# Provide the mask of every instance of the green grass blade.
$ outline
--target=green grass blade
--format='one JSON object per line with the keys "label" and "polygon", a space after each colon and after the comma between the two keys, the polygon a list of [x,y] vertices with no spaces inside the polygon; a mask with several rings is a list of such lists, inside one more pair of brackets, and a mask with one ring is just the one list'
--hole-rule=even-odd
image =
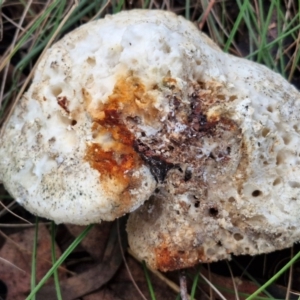
{"label": "green grass blade", "polygon": [[12,50],[9,56],[9,59],[11,59],[14,55],[29,38],[31,34],[33,34],[34,31],[41,26],[42,23],[60,2],[59,0],[55,1],[54,1],[36,21],[33,25],[26,33]]}
{"label": "green grass blade", "polygon": [[266,36],[267,38],[267,32],[271,21],[272,13],[274,9],[275,2],[273,1],[271,1],[271,3],[267,16],[266,20],[264,21],[262,17],[261,23],[262,21],[263,23],[262,30],[260,35],[261,37],[261,42],[259,46],[259,50],[257,60],[257,62],[263,62],[270,67],[271,67],[272,61],[272,59],[269,54],[265,50],[265,46],[267,43]]}
{"label": "green grass blade", "polygon": [[144,9],[148,8],[150,0],[145,0],[143,7],[143,9]]}
{"label": "green grass blade", "polygon": [[69,255],[79,244],[93,227],[93,225],[88,225],[85,229],[74,241],[67,249],[62,255],[55,263],[42,279],[31,292],[27,298],[26,299],[26,300],[30,300],[34,299],[34,296],[45,283],[53,274],[56,269],[62,264]]}
{"label": "green grass blade", "polygon": [[102,0],[98,0],[100,1],[92,1],[88,6],[84,8],[84,4],[88,1],[83,1],[79,3],[78,7],[75,9],[70,18],[63,27],[62,29],[62,33],[63,32],[75,23],[92,11],[98,4],[98,2],[101,2],[101,9],[104,7],[106,2]]}
{"label": "green grass blade", "polygon": [[[56,256],[55,247],[56,243],[55,239],[56,231],[56,226],[54,222],[52,220],[51,225],[51,249],[52,265],[54,265],[56,261]],[[57,269],[55,269],[54,274],[54,281],[57,294],[57,299],[59,300],[63,300],[62,298],[59,281],[58,273]]]}
{"label": "green grass blade", "polygon": [[299,251],[296,256],[295,256],[282,268],[271,278],[264,284],[254,293],[245,300],[250,300],[255,299],[258,294],[262,292],[270,285],[276,280],[285,272],[299,259],[300,259],[300,251]]}
{"label": "green grass blade", "polygon": [[[272,47],[278,43],[281,40],[290,35],[294,32],[300,29],[300,24],[297,25],[291,29],[283,33],[271,42],[265,45],[264,48],[264,49],[268,49]],[[253,52],[246,57],[247,58],[249,59],[250,58],[257,54],[258,54],[259,50],[257,50]],[[287,27],[291,27],[290,25]]]}
{"label": "green grass blade", "polygon": [[190,20],[190,0],[186,0],[185,3],[185,18],[188,20]]}
{"label": "green grass blade", "polygon": [[143,268],[145,276],[148,286],[148,287],[150,294],[152,300],[156,300],[155,294],[154,291],[149,275],[147,267],[144,261],[143,262]]}
{"label": "green grass blade", "polygon": [[198,273],[197,271],[195,278],[194,276],[192,287],[190,296],[190,300],[193,300],[195,297],[196,290],[199,279],[200,268],[199,267]]}
{"label": "green grass blade", "polygon": [[224,47],[224,51],[227,52],[228,52],[230,46],[237,31],[241,21],[243,17],[245,12],[249,5],[249,0],[245,0],[242,6],[236,21],[235,22],[233,27],[231,31],[227,41]]}
{"label": "green grass blade", "polygon": [[119,12],[121,11],[124,4],[124,0],[119,0],[121,1],[117,1],[117,3],[113,8],[113,10],[114,14]]}
{"label": "green grass blade", "polygon": [[[259,289],[261,286],[261,285],[246,269],[245,271],[245,267],[241,265],[235,260],[233,260],[234,262],[252,282],[256,284]],[[273,297],[268,291],[264,291],[265,294],[271,299],[273,299]]]}

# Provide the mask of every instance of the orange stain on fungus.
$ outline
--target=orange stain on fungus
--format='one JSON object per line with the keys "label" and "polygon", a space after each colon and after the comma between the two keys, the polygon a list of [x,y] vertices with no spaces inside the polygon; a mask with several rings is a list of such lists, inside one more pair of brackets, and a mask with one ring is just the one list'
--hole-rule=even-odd
{"label": "orange stain on fungus", "polygon": [[163,241],[160,246],[155,248],[154,250],[156,262],[156,266],[159,270],[164,271],[170,271],[194,266],[196,261],[200,262],[201,261],[206,262],[207,260],[205,256],[202,248],[195,251],[179,251],[175,249],[169,249],[168,245]]}
{"label": "orange stain on fungus", "polygon": [[91,95],[83,88],[83,95],[87,112],[91,115],[93,122],[91,130],[95,139],[99,136],[105,135],[110,137],[109,146],[96,143],[92,143],[88,144],[85,158],[94,169],[98,170],[102,179],[104,177],[114,179],[126,189],[130,183],[132,171],[142,164],[139,154],[133,150],[134,136],[127,127],[124,121],[127,117],[137,117],[142,118],[145,123],[157,114],[157,110],[152,106],[153,99],[147,95],[145,86],[141,83],[139,79],[132,76],[120,78],[116,83],[112,95],[109,96],[106,103],[101,103],[96,109],[91,107]]}

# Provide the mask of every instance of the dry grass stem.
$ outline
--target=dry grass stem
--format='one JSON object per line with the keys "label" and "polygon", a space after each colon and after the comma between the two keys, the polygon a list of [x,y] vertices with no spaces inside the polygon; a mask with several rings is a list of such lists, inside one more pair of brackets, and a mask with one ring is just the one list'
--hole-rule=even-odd
{"label": "dry grass stem", "polygon": [[199,29],[202,30],[205,23],[206,23],[208,16],[210,13],[215,3],[215,0],[211,0],[208,4],[208,5],[205,10],[201,21],[199,24]]}
{"label": "dry grass stem", "polygon": [[[29,9],[31,5],[33,0],[29,0],[26,6],[20,19],[11,45],[12,45],[12,48],[16,46],[15,45],[16,43],[24,21]],[[0,108],[2,102],[5,86],[7,76],[9,68],[10,62],[11,57],[9,55],[9,58],[7,62],[7,64],[4,69],[3,77],[2,78],[2,83],[0,91]]]}
{"label": "dry grass stem", "polygon": [[20,268],[14,264],[9,261],[5,259],[0,257],[0,260],[6,264],[11,265],[9,266],[13,266],[12,267],[17,269],[25,274],[26,274],[26,271]]}
{"label": "dry grass stem", "polygon": [[[205,276],[200,273],[200,276],[209,286],[220,298],[220,299],[225,300],[227,300],[216,287],[212,284],[210,280],[208,280]],[[213,299],[215,298],[210,298]]]}
{"label": "dry grass stem", "polygon": [[[292,264],[289,270],[288,286],[287,287],[285,300],[289,300],[290,298],[291,287],[292,283],[293,273],[293,266]],[[293,258],[294,254],[294,247],[291,247],[291,258]]]}
{"label": "dry grass stem", "polygon": [[21,217],[16,214],[12,211],[6,206],[1,202],[3,201],[0,201],[0,205],[13,215],[19,219],[23,221],[28,224],[33,225],[32,223]]}
{"label": "dry grass stem", "polygon": [[239,300],[239,296],[238,291],[236,284],[235,278],[234,278],[232,270],[230,265],[227,260],[226,263],[228,267],[232,280],[234,290],[235,294],[236,300]]}
{"label": "dry grass stem", "polygon": [[[67,14],[61,22],[57,29],[53,35],[48,42],[40,56],[37,61],[35,65],[32,69],[29,75],[25,81],[18,94],[6,118],[6,120],[8,120],[12,113],[16,105],[23,94],[33,75],[37,67],[43,56],[46,52],[56,37],[59,33],[61,29],[78,5],[78,3],[73,5]],[[0,132],[0,138],[1,138],[4,132],[4,130],[6,126],[6,121],[4,121],[3,125]]]}
{"label": "dry grass stem", "polygon": [[6,208],[3,208],[0,212],[0,217],[1,217],[7,213],[8,212],[7,208],[10,209],[11,209],[13,205],[17,203],[15,200],[9,203],[9,204],[4,207]]}
{"label": "dry grass stem", "polygon": [[143,300],[147,300],[143,293],[138,286],[131,272],[124,254],[124,250],[122,246],[120,234],[119,224],[119,220],[117,220],[118,229],[117,231],[118,235],[118,239],[120,247],[121,254],[126,268],[128,274],[134,286],[139,294]]}
{"label": "dry grass stem", "polygon": [[103,7],[102,6],[101,10],[98,11],[97,14],[95,14],[93,18],[90,20],[92,21],[99,17],[102,13],[107,7],[111,2],[111,0],[107,0],[107,1]]}

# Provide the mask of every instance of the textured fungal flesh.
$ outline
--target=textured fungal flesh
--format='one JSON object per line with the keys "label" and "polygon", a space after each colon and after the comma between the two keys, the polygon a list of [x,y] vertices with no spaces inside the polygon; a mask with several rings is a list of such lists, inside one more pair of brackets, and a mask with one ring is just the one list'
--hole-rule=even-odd
{"label": "textured fungal flesh", "polygon": [[279,75],[258,64],[223,53],[209,38],[200,32],[189,22],[169,12],[158,11],[132,10],[89,23],[67,35],[50,48],[39,64],[31,86],[17,106],[0,141],[0,178],[9,192],[25,207],[35,214],[61,222],[84,224],[113,219],[131,211],[127,226],[130,248],[153,268],[165,271],[188,267],[200,262],[210,262],[228,258],[233,254],[255,254],[268,252],[287,247],[300,240],[299,218],[300,202],[300,154],[297,148],[299,141],[300,93]]}

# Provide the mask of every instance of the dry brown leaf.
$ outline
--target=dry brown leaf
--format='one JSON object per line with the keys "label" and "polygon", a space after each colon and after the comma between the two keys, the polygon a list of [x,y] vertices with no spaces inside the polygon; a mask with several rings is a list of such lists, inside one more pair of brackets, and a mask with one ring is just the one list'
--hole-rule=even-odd
{"label": "dry brown leaf", "polygon": [[[88,252],[95,261],[101,261],[104,253],[107,241],[110,231],[112,224],[111,222],[103,222],[100,224],[94,225],[94,226],[91,230],[89,235],[81,242],[81,246]],[[83,226],[73,225],[67,224],[66,226],[69,231],[72,235],[76,237],[77,236],[81,233],[84,227]]]}
{"label": "dry brown leaf", "polygon": [[[132,282],[125,267],[122,267],[112,283],[108,286],[121,298],[124,299],[141,299],[141,297],[132,283]],[[131,273],[136,282],[139,288],[147,299],[151,299],[151,298],[142,265],[131,257],[127,257],[127,262]],[[156,298],[157,299],[172,300],[176,299],[177,293],[170,289],[165,283],[155,276],[148,271]]]}
{"label": "dry brown leaf", "polygon": [[[34,228],[30,228],[11,235],[9,236],[11,240],[6,240],[0,251],[0,279],[7,287],[7,295],[6,299],[23,300],[29,294],[30,286],[32,253],[35,230]],[[51,267],[51,238],[46,226],[40,225],[39,228],[38,242],[37,259],[37,265],[36,276],[38,282]],[[57,248],[57,257],[59,251]],[[64,274],[61,274],[62,278]]]}
{"label": "dry brown leaf", "polygon": [[[65,300],[70,300],[77,299],[92,292],[99,290],[104,285],[108,283],[119,269],[122,262],[122,257],[120,253],[120,246],[116,230],[117,228],[115,223],[110,232],[109,240],[105,244],[105,250],[102,262],[98,263],[87,270],[83,272],[60,282],[62,298]],[[56,295],[56,289],[54,285],[44,285],[37,295],[37,299],[50,300],[55,299]],[[126,248],[126,235],[121,235],[121,244]],[[121,222],[123,229],[125,219],[119,222]]]}
{"label": "dry brown leaf", "polygon": [[83,300],[100,300],[98,299],[105,300],[121,300],[123,299],[115,295],[115,293],[107,288],[104,289],[99,291],[92,294],[88,295],[84,297],[83,296]]}

